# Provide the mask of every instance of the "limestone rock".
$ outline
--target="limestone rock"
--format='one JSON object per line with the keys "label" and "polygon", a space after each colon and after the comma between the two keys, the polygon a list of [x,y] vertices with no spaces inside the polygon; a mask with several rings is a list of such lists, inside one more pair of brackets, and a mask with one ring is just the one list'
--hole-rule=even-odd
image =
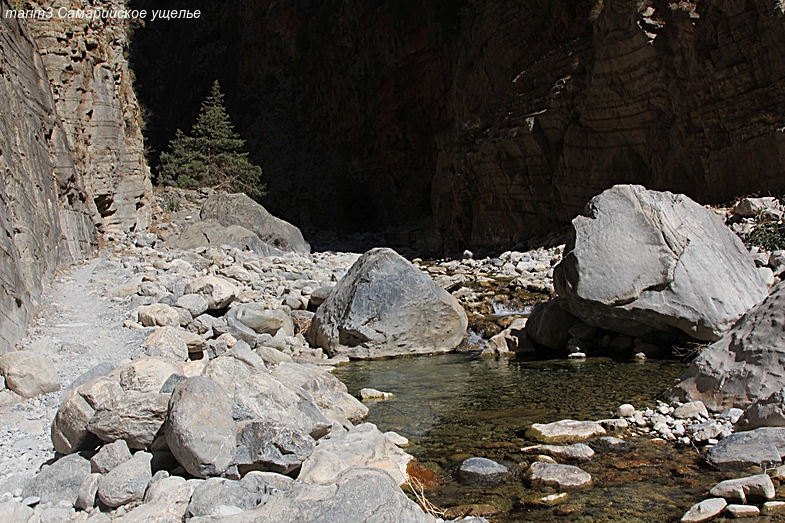
{"label": "limestone rock", "polygon": [[723,439],[716,445],[708,450],[705,456],[706,461],[711,465],[721,470],[744,470],[751,466],[762,466],[779,465],[785,455],[785,428],[759,428],[754,430],[735,433],[728,437]]}
{"label": "limestone rock", "polygon": [[172,374],[178,374],[182,373],[181,367],[174,361],[151,357],[145,357],[133,361],[120,367],[114,371],[113,375],[117,377],[122,388],[127,391],[130,390],[141,392],[150,392],[157,393],[161,387]]}
{"label": "limestone rock", "polygon": [[241,510],[255,508],[262,500],[260,494],[246,489],[243,482],[219,478],[210,478],[198,485],[194,491],[190,502],[187,508],[187,514],[192,517],[219,515],[220,506],[236,507]]}
{"label": "limestone rock", "polygon": [[25,351],[15,351],[0,356],[0,373],[5,378],[6,386],[14,392],[26,398],[31,398],[43,394],[60,390],[60,381],[56,371],[51,362],[44,355]]}
{"label": "limestone rock", "polygon": [[51,436],[55,450],[63,454],[69,454],[90,446],[92,441],[97,438],[88,432],[87,424],[93,415],[95,410],[78,391],[74,390],[63,399],[52,422]]}
{"label": "limestone rock", "polygon": [[591,487],[592,483],[591,475],[575,466],[541,462],[535,462],[530,465],[529,478],[533,485],[542,485],[554,487],[559,490],[570,489],[578,489]]}
{"label": "limestone rock", "polygon": [[174,308],[162,303],[155,303],[150,305],[139,307],[138,312],[139,322],[145,326],[161,326],[180,327],[180,315]]}
{"label": "limestone rock", "polygon": [[563,446],[559,445],[538,445],[527,447],[521,450],[530,453],[534,453],[547,455],[570,461],[586,461],[591,460],[595,453],[592,448],[585,444],[579,443]]}
{"label": "limestone rock", "polygon": [[147,487],[152,478],[151,467],[152,454],[145,452],[137,452],[131,459],[119,465],[102,477],[99,483],[98,497],[107,507],[115,508],[136,501],[142,501]]}
{"label": "limestone rock", "polygon": [[746,518],[758,516],[760,515],[760,510],[758,507],[751,505],[733,504],[729,504],[726,508],[726,513],[734,518]]}
{"label": "limestone rock", "polygon": [[228,245],[243,251],[250,251],[265,257],[278,252],[273,250],[252,231],[240,225],[235,224],[227,226],[222,225],[217,219],[204,219],[190,225],[178,236],[167,239],[166,244],[172,247],[180,249],[194,249],[200,247],[219,247],[223,245]]}
{"label": "limestone rock", "polygon": [[603,436],[606,432],[599,423],[589,421],[563,420],[546,424],[533,424],[526,432],[526,437],[548,443],[557,443],[579,441],[598,436]]}
{"label": "limestone rock", "polygon": [[185,290],[185,294],[200,294],[207,302],[208,306],[208,310],[216,310],[225,308],[237,297],[237,289],[233,284],[222,278],[214,276],[205,276],[187,283]]}
{"label": "limestone rock", "polygon": [[571,336],[569,331],[579,320],[565,309],[566,303],[563,298],[557,297],[543,304],[536,305],[525,327],[525,333],[531,340],[543,346],[559,351],[564,351]]}
{"label": "limestone rock", "polygon": [[78,454],[71,454],[60,459],[44,469],[31,479],[24,488],[24,497],[37,496],[41,498],[40,503],[52,503],[56,505],[62,500],[71,504],[75,503],[81,487],[86,478],[91,475],[90,462]]}
{"label": "limestone rock", "polygon": [[774,484],[768,474],[760,474],[743,478],[726,480],[719,483],[709,491],[712,496],[725,498],[727,500],[739,501],[744,505],[748,500],[757,501],[767,501],[776,498],[776,492]]}
{"label": "limestone rock", "polygon": [[214,219],[224,226],[239,225],[247,228],[257,235],[260,240],[270,248],[269,252],[262,254],[267,255],[285,252],[292,252],[306,254],[310,252],[310,247],[297,227],[285,221],[273,216],[263,207],[244,194],[228,194],[219,192],[210,197],[203,205],[200,214],[201,220]]}
{"label": "limestone rock", "polygon": [[177,306],[189,311],[193,318],[196,318],[208,310],[208,302],[200,294],[185,294],[178,298],[176,302]]}
{"label": "limestone rock", "polygon": [[12,523],[29,521],[34,514],[34,510],[18,501],[13,500],[0,503],[0,523]]}
{"label": "limestone rock", "polygon": [[128,390],[117,401],[106,408],[97,410],[87,424],[87,429],[104,441],[111,442],[123,439],[131,449],[148,449],[163,425],[166,418],[169,395]]}
{"label": "limestone rock", "polygon": [[307,335],[310,345],[322,347],[330,356],[347,355],[352,358],[370,358],[446,352],[455,348],[463,338],[467,325],[467,317],[458,301],[437,285],[424,273],[390,249],[378,248],[367,252],[354,264],[333,290],[327,300],[318,308]]}
{"label": "limestone rock", "polygon": [[288,364],[284,363],[277,366],[271,370],[272,375],[286,386],[293,390],[299,388],[308,392],[323,414],[330,419],[342,423],[344,419],[353,422],[358,422],[368,416],[368,408],[354,397],[348,394],[346,385],[336,378],[333,374],[313,365],[305,364]]}
{"label": "limestone rock", "polygon": [[310,483],[331,484],[343,472],[353,467],[370,467],[384,471],[394,479],[398,486],[408,481],[407,464],[413,458],[391,442],[373,424],[365,423],[353,428],[347,432],[319,440],[314,451],[304,462],[298,479]]}
{"label": "limestone rock", "polygon": [[240,305],[230,310],[230,315],[234,317],[243,324],[259,334],[266,333],[275,336],[281,329],[288,336],[294,336],[294,326],[291,317],[282,310],[276,309],[266,309],[258,303],[249,303]]}
{"label": "limestone rock", "polygon": [[722,498],[710,498],[694,505],[684,514],[680,521],[683,523],[699,523],[711,520],[723,512],[727,506],[727,502]]}
{"label": "limestone rock", "polygon": [[264,420],[281,424],[302,431],[316,439],[325,435],[330,429],[331,423],[322,413],[311,396],[304,390],[292,390],[286,387],[274,377],[261,372],[257,372],[236,383],[233,390],[234,408],[234,416],[237,421],[252,420]]}
{"label": "limestone rock", "polygon": [[179,361],[184,361],[188,359],[189,350],[185,342],[178,333],[176,328],[171,326],[158,328],[148,336],[143,345],[145,348],[145,353],[152,357],[157,357]]}
{"label": "limestone rock", "polygon": [[729,330],[748,309],[765,298],[768,292],[745,247],[716,214],[682,195],[647,190],[640,186],[618,185],[593,198],[587,206],[586,215],[573,219],[574,239],[554,273],[554,285],[559,295],[565,298],[569,311],[588,324],[633,336],[655,330],[679,330],[697,339],[713,341]]}
{"label": "limestone rock", "polygon": [[507,467],[487,458],[476,457],[472,457],[463,461],[458,470],[459,475],[462,481],[469,483],[480,483],[491,484],[500,482],[508,475],[509,471]]}
{"label": "limestone rock", "polygon": [[785,284],[780,283],[765,300],[748,311],[732,330],[717,341],[701,351],[675,385],[665,393],[666,398],[681,400],[701,400],[711,410],[721,410],[731,407],[745,408],[755,402],[767,399],[785,386],[785,377],[777,370],[785,366],[785,331],[780,327],[782,309],[785,305]]}
{"label": "limestone rock", "polygon": [[215,476],[224,473],[233,462],[236,443],[236,434],[234,422],[232,418],[232,402],[221,387],[207,377],[193,377],[181,382],[175,389],[170,399],[166,427],[166,440],[172,453],[183,467],[191,474],[197,477]]}
{"label": "limestone rock", "polygon": [[237,443],[236,462],[241,468],[241,472],[245,470],[263,470],[277,472],[283,474],[289,474],[299,468],[304,460],[310,455],[314,448],[315,442],[309,434],[270,421],[252,420],[237,424]]}
{"label": "limestone rock", "polygon": [[105,474],[109,472],[117,466],[131,459],[132,457],[127,443],[122,439],[103,446],[90,460],[92,472],[101,474]]}
{"label": "limestone rock", "polygon": [[99,484],[102,477],[102,475],[98,473],[93,473],[84,480],[79,490],[74,507],[79,510],[86,510],[95,506]]}

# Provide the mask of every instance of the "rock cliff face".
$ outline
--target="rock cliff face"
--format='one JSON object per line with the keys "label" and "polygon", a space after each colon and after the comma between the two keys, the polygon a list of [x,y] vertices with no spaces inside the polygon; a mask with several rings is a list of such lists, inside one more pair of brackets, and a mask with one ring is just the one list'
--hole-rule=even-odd
{"label": "rock cliff face", "polygon": [[[781,191],[784,152],[785,24],[781,1],[772,0],[683,2],[614,0],[568,2],[564,0],[427,2],[322,2],[229,0],[219,4],[179,0],[177,7],[203,10],[200,20],[153,22],[135,36],[135,56],[142,97],[161,118],[150,123],[152,146],[163,149],[177,127],[188,128],[212,80],[219,77],[229,96],[231,112],[270,182],[270,209],[302,226],[306,222],[345,228],[381,228],[432,217],[435,229],[429,240],[449,249],[507,243],[552,229],[578,213],[588,199],[616,183],[637,183],[655,189],[683,192],[700,201],[722,201],[741,193]],[[154,6],[153,0],[137,0],[136,4]]]}
{"label": "rock cliff face", "polygon": [[126,19],[111,17],[90,20],[58,16],[60,7],[91,9],[119,10],[125,8],[125,0],[103,0],[95,2],[63,2],[59,0],[39,0],[35,7],[55,9],[51,19],[31,19],[27,22],[41,54],[60,116],[69,139],[76,169],[85,176],[85,181],[106,230],[129,231],[146,229],[150,224],[152,212],[151,184],[144,154],[140,110],[132,85],[133,81],[124,54],[127,50]]}
{"label": "rock cliff face", "polygon": [[[148,228],[151,214],[151,188],[144,161],[138,109],[124,57],[125,31],[119,20],[86,20],[54,16],[49,20],[12,17],[14,6],[6,0],[0,2],[0,113],[0,313],[0,354],[9,351],[22,335],[44,287],[57,268],[87,256],[97,244],[97,230],[117,233]],[[63,2],[26,3],[27,9],[66,6]],[[91,2],[90,7],[116,7],[118,2]]]}
{"label": "rock cliff face", "polygon": [[[52,276],[57,267],[82,257],[91,249],[95,242],[91,202],[81,174],[75,169],[66,133],[61,123],[49,88],[45,69],[32,37],[25,25],[16,20],[0,17],[0,109],[0,263],[0,353],[6,353],[22,335],[44,285]],[[9,6],[2,1],[3,12]]]}

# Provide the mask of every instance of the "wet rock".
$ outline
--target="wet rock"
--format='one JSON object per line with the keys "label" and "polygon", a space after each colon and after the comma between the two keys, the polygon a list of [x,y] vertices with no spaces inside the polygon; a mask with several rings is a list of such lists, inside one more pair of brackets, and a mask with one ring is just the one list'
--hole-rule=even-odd
{"label": "wet rock", "polygon": [[785,501],[768,501],[763,504],[761,508],[761,513],[766,514],[774,514],[781,513],[785,512]]}
{"label": "wet rock", "polygon": [[446,352],[456,348],[463,338],[468,322],[465,312],[456,299],[433,282],[429,277],[391,249],[380,248],[369,251],[361,257],[335,287],[326,301],[319,307],[310,326],[307,337],[311,345],[323,348],[329,356],[346,355],[352,358],[373,358]]}
{"label": "wet rock", "polygon": [[553,487],[559,490],[589,488],[593,485],[591,475],[577,467],[570,465],[565,465],[541,462],[535,462],[530,465],[529,476],[532,485],[539,486],[543,485]]}
{"label": "wet rock", "polygon": [[458,470],[459,475],[462,481],[468,483],[482,483],[491,484],[500,482],[508,475],[509,471],[507,467],[487,458],[477,457],[473,457],[467,459],[462,462]]}
{"label": "wet rock", "polygon": [[186,380],[177,385],[170,399],[166,427],[166,442],[179,463],[193,476],[202,477],[219,475],[225,472],[233,462],[236,443],[236,432],[232,415],[232,401],[218,384],[206,377],[194,377]]}
{"label": "wet rock", "polygon": [[532,453],[543,454],[557,458],[570,461],[586,461],[591,460],[595,453],[588,445],[580,443],[562,446],[558,445],[535,445],[521,450],[528,453]]}
{"label": "wet rock", "polygon": [[682,418],[682,419],[698,417],[708,418],[709,414],[703,402],[699,401],[693,401],[681,405],[675,408],[673,415],[677,418]]}
{"label": "wet rock", "polygon": [[53,365],[44,355],[27,351],[14,351],[0,356],[0,373],[5,379],[5,386],[20,396],[27,398],[32,398],[40,395],[59,390],[61,386],[59,378]]}
{"label": "wet rock", "polygon": [[711,495],[717,497],[721,497],[731,501],[740,501],[743,505],[749,501],[767,501],[776,498],[776,492],[774,484],[768,474],[760,474],[743,478],[726,480],[719,483],[710,490]]}
{"label": "wet rock", "polygon": [[606,432],[599,423],[591,421],[563,420],[546,424],[533,424],[526,432],[526,437],[548,443],[559,443],[585,440],[597,436],[605,435]]}
{"label": "wet rock", "polygon": [[571,336],[569,331],[576,323],[578,319],[565,309],[566,303],[562,298],[557,297],[543,304],[536,306],[526,324],[525,333],[531,340],[538,344],[557,351],[564,351]]}
{"label": "wet rock", "polygon": [[647,190],[641,186],[617,185],[592,199],[587,206],[587,214],[573,219],[575,239],[554,272],[554,284],[559,295],[564,297],[571,312],[586,323],[630,336],[637,336],[650,331],[665,331],[677,329],[699,340],[714,341],[727,332],[745,311],[766,297],[767,289],[739,238],[729,230],[714,212],[697,204],[685,196]]}
{"label": "wet rock", "polygon": [[760,510],[758,507],[750,505],[731,504],[726,507],[726,512],[730,517],[735,518],[745,518],[759,516],[760,514]]}
{"label": "wet rock", "polygon": [[102,477],[99,483],[98,496],[102,503],[109,507],[114,508],[143,499],[146,489],[152,478],[151,467],[152,454],[145,452],[137,452],[131,459],[119,465]]}
{"label": "wet rock", "polygon": [[395,396],[391,393],[387,392],[383,392],[375,389],[369,388],[362,388],[358,394],[361,400],[379,400],[390,399]]}
{"label": "wet rock", "polygon": [[694,505],[684,514],[680,521],[683,523],[699,523],[709,521],[723,512],[727,506],[727,502],[722,498],[710,498]]}
{"label": "wet rock", "polygon": [[633,416],[635,412],[635,407],[630,404],[623,404],[616,409],[615,414],[617,418],[625,418]]}

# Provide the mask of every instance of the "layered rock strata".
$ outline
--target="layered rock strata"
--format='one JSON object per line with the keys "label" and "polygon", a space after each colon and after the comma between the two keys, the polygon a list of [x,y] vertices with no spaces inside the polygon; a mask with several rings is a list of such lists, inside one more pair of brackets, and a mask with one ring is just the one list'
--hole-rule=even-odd
{"label": "layered rock strata", "polygon": [[[91,250],[95,242],[92,204],[89,191],[81,172],[75,167],[66,130],[62,125],[50,90],[45,68],[34,39],[24,22],[2,16],[0,22],[0,97],[4,101],[0,108],[0,240],[0,353],[8,352],[23,334],[27,322],[34,310],[44,285],[59,267],[82,257]],[[1,2],[3,12],[10,8],[9,4]]]}

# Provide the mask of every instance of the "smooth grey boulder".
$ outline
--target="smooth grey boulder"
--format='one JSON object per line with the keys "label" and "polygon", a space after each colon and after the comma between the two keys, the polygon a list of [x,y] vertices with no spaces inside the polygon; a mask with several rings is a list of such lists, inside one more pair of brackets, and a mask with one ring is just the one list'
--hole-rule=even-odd
{"label": "smooth grey boulder", "polygon": [[210,478],[202,482],[195,488],[186,512],[189,517],[209,516],[218,515],[221,506],[227,506],[236,507],[242,510],[252,509],[260,504],[266,497],[262,494],[249,490],[243,482],[221,478]]}
{"label": "smooth grey boulder", "polygon": [[308,330],[307,339],[311,345],[321,347],[331,356],[346,355],[352,358],[366,359],[446,352],[453,350],[462,341],[467,325],[467,316],[459,302],[416,267],[391,249],[377,248],[367,252],[356,261],[318,309]]}
{"label": "smooth grey boulder", "polygon": [[0,502],[0,523],[12,523],[25,522],[29,520],[33,517],[34,513],[33,509],[17,501],[13,501]]}
{"label": "smooth grey boulder", "polygon": [[586,461],[591,460],[595,453],[591,447],[582,443],[576,443],[569,445],[536,445],[520,449],[524,452],[551,456],[555,458],[571,461]]}
{"label": "smooth grey boulder", "polygon": [[152,454],[145,452],[137,452],[131,459],[115,467],[100,480],[98,490],[98,496],[102,503],[109,507],[114,508],[130,503],[143,500],[146,489],[152,478],[151,467]]}
{"label": "smooth grey boulder", "polygon": [[166,244],[171,247],[186,250],[195,249],[199,247],[218,247],[225,245],[236,248],[242,251],[250,251],[262,256],[269,256],[280,252],[272,249],[266,244],[252,231],[240,225],[234,225],[224,226],[216,219],[202,219],[204,220],[189,225],[182,233],[175,237],[166,240]]}
{"label": "smooth grey boulder", "polygon": [[185,294],[178,298],[176,302],[177,306],[186,310],[190,313],[193,318],[196,318],[208,310],[208,302],[200,294]]}
{"label": "smooth grey boulder", "polygon": [[258,420],[237,423],[237,449],[235,459],[241,473],[250,470],[270,471],[284,474],[288,474],[300,468],[301,464],[313,452],[316,442],[310,435],[302,431],[283,426],[275,422]]}
{"label": "smooth grey boulder", "polygon": [[226,472],[233,462],[236,443],[236,431],[232,413],[233,403],[221,386],[205,376],[198,376],[185,380],[177,385],[169,401],[166,429],[166,441],[172,453],[180,464],[193,476],[198,477],[216,476]]}
{"label": "smooth grey boulder", "polygon": [[79,490],[74,507],[79,510],[86,510],[95,506],[99,484],[102,477],[101,473],[93,473],[84,480]]}
{"label": "smooth grey boulder", "polygon": [[595,197],[588,203],[584,215],[573,219],[574,237],[568,245],[562,262],[554,269],[554,285],[557,293],[565,298],[569,311],[587,324],[636,337],[650,331],[679,330],[699,340],[714,341],[727,331],[751,307],[768,296],[767,288],[741,240],[725,226],[719,216],[682,195],[646,190],[643,186],[617,185]]}
{"label": "smooth grey boulder", "polygon": [[688,401],[700,400],[711,410],[719,411],[734,407],[744,409],[756,402],[766,400],[785,386],[785,374],[781,369],[785,368],[785,329],[783,325],[782,312],[785,308],[785,284],[780,283],[766,299],[748,311],[733,329],[716,342],[703,349],[675,385],[665,392],[665,397],[671,400]]}
{"label": "smooth grey boulder", "polygon": [[559,351],[565,350],[567,343],[572,336],[569,331],[579,320],[565,309],[566,303],[563,298],[557,297],[546,302],[537,305],[533,310],[524,328],[526,335],[533,341],[540,345]]}
{"label": "smooth grey boulder", "polygon": [[86,478],[91,475],[91,467],[90,462],[79,454],[71,454],[60,459],[49,466],[44,468],[29,481],[24,489],[23,497],[38,496],[41,504],[50,503],[57,505],[62,499],[73,505],[76,501],[81,487]]}
{"label": "smooth grey boulder", "polygon": [[705,458],[708,463],[720,470],[743,470],[753,466],[767,467],[780,464],[785,453],[785,428],[759,428],[754,430],[735,433],[719,441],[720,442],[706,452]]}
{"label": "smooth grey boulder", "polygon": [[265,208],[244,194],[228,194],[219,192],[210,197],[203,205],[200,214],[202,220],[212,219],[226,227],[236,225],[242,226],[253,232],[270,250],[266,253],[260,252],[261,255],[272,255],[280,253],[292,252],[304,254],[310,253],[310,246],[304,239],[299,229],[295,226],[270,214]]}
{"label": "smooth grey boulder", "polygon": [[461,481],[469,483],[477,483],[492,484],[500,482],[508,475],[509,471],[507,467],[487,458],[477,457],[472,457],[463,461],[458,470]]}
{"label": "smooth grey boulder", "polygon": [[298,481],[292,489],[270,497],[268,501],[257,508],[223,520],[227,523],[292,523],[315,522],[390,523],[436,523],[437,519],[426,513],[414,502],[408,498],[389,475],[381,471],[362,467],[357,467],[342,471],[332,483],[325,485],[317,485]]}

